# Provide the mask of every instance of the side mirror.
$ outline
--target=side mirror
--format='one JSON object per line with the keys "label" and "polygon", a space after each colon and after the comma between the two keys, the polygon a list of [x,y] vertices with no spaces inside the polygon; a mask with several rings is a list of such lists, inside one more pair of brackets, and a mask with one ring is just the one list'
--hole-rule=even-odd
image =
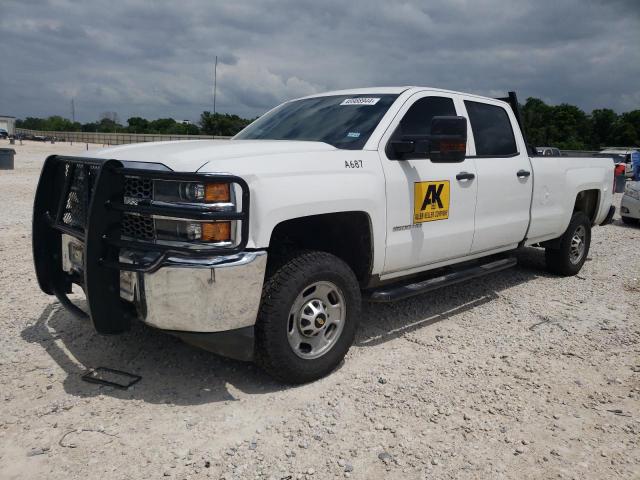
{"label": "side mirror", "polygon": [[427,156],[429,152],[430,139],[417,139],[415,140],[406,140],[392,141],[390,145],[396,159],[403,159],[405,155],[414,154]]}
{"label": "side mirror", "polygon": [[391,147],[393,151],[399,159],[406,154],[413,153],[415,150],[415,142],[408,140],[404,140],[400,141],[391,141]]}
{"label": "side mirror", "polygon": [[466,155],[467,129],[467,123],[465,117],[455,116],[436,116],[432,118],[431,127],[431,131],[429,149],[429,156],[432,162],[436,163],[461,162],[465,159]]}

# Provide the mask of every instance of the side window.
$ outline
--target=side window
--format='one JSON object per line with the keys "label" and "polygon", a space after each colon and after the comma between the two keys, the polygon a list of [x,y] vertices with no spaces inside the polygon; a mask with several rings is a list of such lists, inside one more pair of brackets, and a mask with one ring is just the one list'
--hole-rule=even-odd
{"label": "side window", "polygon": [[477,156],[509,156],[517,153],[517,148],[514,135],[509,117],[504,108],[493,105],[470,101],[464,101],[468,113],[474,137]]}
{"label": "side window", "polygon": [[430,134],[431,121],[434,116],[455,116],[456,112],[452,98],[440,97],[425,97],[416,101],[405,114],[394,133],[395,139],[411,139],[423,137]]}
{"label": "side window", "polygon": [[[407,140],[417,140],[426,139],[426,136],[430,134],[431,121],[434,116],[455,116],[456,112],[452,98],[431,96],[418,99],[407,111],[391,137],[390,141]],[[389,158],[393,158],[389,153],[389,148],[387,151]],[[417,156],[412,157],[417,159]]]}

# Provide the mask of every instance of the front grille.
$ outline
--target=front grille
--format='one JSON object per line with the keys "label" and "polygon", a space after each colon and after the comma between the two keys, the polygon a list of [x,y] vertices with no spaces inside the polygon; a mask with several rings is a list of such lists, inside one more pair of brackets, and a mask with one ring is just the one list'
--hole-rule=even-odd
{"label": "front grille", "polygon": [[[121,236],[144,240],[153,240],[155,237],[155,227],[153,219],[147,216],[124,213],[121,226]],[[153,183],[151,179],[142,177],[126,176],[124,183],[124,204],[136,205],[140,200],[151,200],[153,197]]]}
{"label": "front grille", "polygon": [[127,237],[144,240],[153,240],[155,237],[155,228],[153,218],[124,213],[121,226],[121,234],[123,237]]}
{"label": "front grille", "polygon": [[[88,211],[94,184],[100,167],[96,165],[82,164],[69,162],[64,165],[65,182],[68,186],[67,192],[61,219],[63,224],[80,232],[84,232],[86,227]],[[144,240],[153,240],[155,236],[155,228],[153,218],[124,212],[121,227],[121,235],[130,238]],[[141,200],[151,200],[153,196],[153,183],[152,179],[130,176],[126,176],[124,180],[124,204],[136,204]]]}
{"label": "front grille", "polygon": [[153,184],[151,179],[147,178],[128,176],[126,175],[124,185],[124,193],[125,201],[136,203],[141,199],[149,200],[152,198],[153,190]]}

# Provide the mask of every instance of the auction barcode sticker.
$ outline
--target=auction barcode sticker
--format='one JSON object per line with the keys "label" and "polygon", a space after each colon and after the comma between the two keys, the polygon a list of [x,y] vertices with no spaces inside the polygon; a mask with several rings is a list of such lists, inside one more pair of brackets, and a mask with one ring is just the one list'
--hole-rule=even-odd
{"label": "auction barcode sticker", "polygon": [[364,97],[362,98],[352,98],[346,99],[339,105],[374,105],[381,99],[379,98]]}

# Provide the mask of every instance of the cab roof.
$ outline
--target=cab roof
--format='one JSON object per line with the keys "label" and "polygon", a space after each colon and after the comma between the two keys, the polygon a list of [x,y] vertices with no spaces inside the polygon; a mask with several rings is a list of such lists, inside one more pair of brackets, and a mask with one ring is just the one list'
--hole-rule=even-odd
{"label": "cab roof", "polygon": [[325,96],[340,95],[352,95],[375,94],[394,94],[399,95],[408,91],[415,92],[427,90],[447,94],[462,95],[484,100],[489,100],[494,102],[498,99],[464,92],[449,90],[438,88],[423,86],[390,86],[385,87],[371,87],[351,89],[339,90],[324,92],[295,99],[296,100]]}

